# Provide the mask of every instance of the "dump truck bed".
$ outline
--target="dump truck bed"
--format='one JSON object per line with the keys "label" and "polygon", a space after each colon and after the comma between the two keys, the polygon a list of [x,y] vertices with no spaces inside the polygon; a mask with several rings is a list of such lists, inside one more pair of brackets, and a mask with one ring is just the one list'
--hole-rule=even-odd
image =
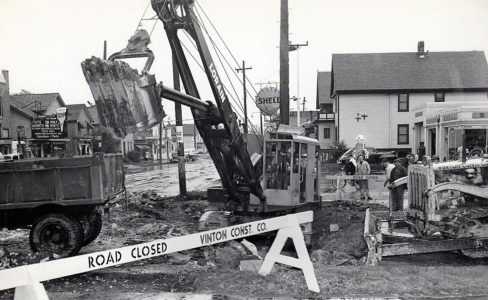
{"label": "dump truck bed", "polygon": [[45,159],[31,159],[0,163],[0,182],[2,187],[0,191],[0,210],[28,209],[47,204],[53,204],[65,206],[80,205],[94,205],[103,204],[112,196],[125,190],[124,173],[122,156],[118,154],[98,154],[92,157],[84,156],[84,157]]}

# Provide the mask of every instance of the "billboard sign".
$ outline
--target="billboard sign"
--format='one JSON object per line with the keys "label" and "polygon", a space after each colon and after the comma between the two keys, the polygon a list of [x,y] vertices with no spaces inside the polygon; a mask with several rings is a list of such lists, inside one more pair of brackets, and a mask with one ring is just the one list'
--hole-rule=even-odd
{"label": "billboard sign", "polygon": [[277,112],[280,107],[280,94],[278,89],[273,87],[263,87],[258,93],[256,99],[256,104],[263,114],[268,116],[273,114]]}
{"label": "billboard sign", "polygon": [[35,118],[32,122],[31,126],[32,132],[32,137],[35,139],[67,139],[66,121],[65,123],[62,114],[52,114],[54,115],[39,116]]}

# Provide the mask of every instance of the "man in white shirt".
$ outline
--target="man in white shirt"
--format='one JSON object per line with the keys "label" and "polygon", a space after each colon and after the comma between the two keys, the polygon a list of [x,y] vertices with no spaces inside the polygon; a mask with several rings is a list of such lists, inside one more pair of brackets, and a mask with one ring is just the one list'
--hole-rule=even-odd
{"label": "man in white shirt", "polygon": [[390,163],[385,157],[382,161],[383,168],[385,169],[386,175],[386,179],[384,183],[384,186],[387,186],[388,183],[390,178],[391,172],[395,166],[395,165]]}

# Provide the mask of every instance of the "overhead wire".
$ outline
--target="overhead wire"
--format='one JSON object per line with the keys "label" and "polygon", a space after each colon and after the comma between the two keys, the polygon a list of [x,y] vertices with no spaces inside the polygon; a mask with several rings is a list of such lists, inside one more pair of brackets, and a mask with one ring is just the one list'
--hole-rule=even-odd
{"label": "overhead wire", "polygon": [[[206,18],[216,33],[220,40],[223,44],[233,59],[237,66],[238,64],[237,60],[230,49],[227,45],[218,31],[211,20],[210,19],[201,6],[198,2],[199,1],[195,1],[202,13]],[[249,84],[255,93],[256,94],[258,93],[251,81],[249,79],[246,75],[245,79]],[[246,94],[250,96],[254,103],[257,105],[257,103],[255,98],[247,89]],[[243,84],[243,82],[236,73],[236,76],[240,83]],[[214,43],[212,39],[210,40]]]}
{"label": "overhead wire", "polygon": [[[203,22],[203,18],[202,18],[197,10],[195,10],[198,17],[196,15],[195,20],[204,30],[208,37],[221,64],[224,71],[236,94],[235,89],[223,63],[220,57],[223,57],[225,61],[234,74],[241,84],[244,83],[235,72],[234,69],[226,58],[225,56],[219,48],[214,40],[211,36]],[[258,129],[256,127],[248,117],[247,119],[249,124],[253,132],[256,134],[258,133]],[[243,112],[244,109],[239,101],[237,101]],[[220,35],[212,24],[213,28],[217,33],[220,37]],[[253,100],[255,103],[255,101],[248,91],[246,94],[249,94]],[[228,50],[233,57],[233,55],[227,47]],[[200,20],[198,20],[199,16]],[[234,61],[236,61],[235,59],[234,57]],[[236,97],[239,98],[239,96]],[[252,83],[251,84],[252,87]]]}

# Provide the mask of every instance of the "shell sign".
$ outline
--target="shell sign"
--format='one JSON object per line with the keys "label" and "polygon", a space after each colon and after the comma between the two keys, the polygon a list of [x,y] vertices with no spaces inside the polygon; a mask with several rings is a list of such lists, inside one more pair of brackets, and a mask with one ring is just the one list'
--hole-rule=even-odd
{"label": "shell sign", "polygon": [[280,94],[278,89],[273,87],[265,87],[260,90],[257,95],[256,100],[256,104],[263,114],[267,115],[271,115],[277,112],[280,106]]}

